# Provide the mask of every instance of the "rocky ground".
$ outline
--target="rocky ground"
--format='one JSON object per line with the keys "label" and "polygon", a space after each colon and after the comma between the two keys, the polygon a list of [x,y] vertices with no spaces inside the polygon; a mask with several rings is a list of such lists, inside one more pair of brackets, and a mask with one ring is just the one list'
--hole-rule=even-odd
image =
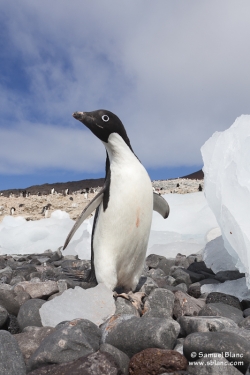
{"label": "rocky ground", "polygon": [[[90,202],[97,192],[93,193],[85,194],[81,191],[77,191],[65,196],[60,193],[51,194],[38,196],[39,195],[32,195],[25,197],[16,194],[12,194],[8,197],[4,196],[0,196],[0,223],[5,215],[10,215],[10,209],[14,206],[15,210],[12,216],[21,216],[28,220],[38,220],[45,217],[43,210],[44,207],[49,205],[49,210],[46,217],[50,217],[52,212],[59,209],[67,212],[74,221],[80,214],[86,205]],[[184,194],[199,191],[199,184],[203,189],[203,180],[179,179],[175,179],[171,180],[165,180],[153,181],[152,184],[155,190],[162,194],[171,193],[175,193]]]}
{"label": "rocky ground", "polygon": [[[193,374],[197,375],[216,374],[234,375],[247,374],[250,362],[250,301],[240,301],[235,297],[221,293],[201,294],[201,285],[209,283],[219,283],[244,277],[237,271],[226,271],[215,273],[206,267],[200,255],[183,256],[179,254],[174,258],[168,259],[162,256],[152,255],[147,257],[143,273],[135,294],[114,295],[116,309],[115,314],[99,326],[86,319],[77,319],[62,322],[55,327],[42,326],[39,310],[46,301],[55,298],[68,288],[79,286],[85,289],[94,286],[86,281],[90,271],[90,262],[79,260],[72,256],[63,257],[59,249],[55,252],[47,251],[43,254],[22,256],[0,256],[0,374],[61,375],[123,375],[155,375],[162,374],[183,375]],[[81,279],[69,277],[68,275],[81,275]]]}

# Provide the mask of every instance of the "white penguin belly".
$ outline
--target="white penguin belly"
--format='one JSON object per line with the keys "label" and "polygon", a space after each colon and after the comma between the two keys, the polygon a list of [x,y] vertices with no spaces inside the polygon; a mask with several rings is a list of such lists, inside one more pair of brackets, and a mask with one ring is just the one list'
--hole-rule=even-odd
{"label": "white penguin belly", "polygon": [[151,181],[145,169],[130,150],[129,161],[127,154],[125,159],[121,158],[112,158],[110,167],[111,171],[110,194],[107,210],[103,211],[103,204],[100,205],[99,214],[97,219],[93,241],[95,273],[98,283],[102,282],[112,289],[116,287],[123,287],[128,290],[133,290],[136,286],[142,271],[146,253],[152,218],[153,206],[153,195]]}

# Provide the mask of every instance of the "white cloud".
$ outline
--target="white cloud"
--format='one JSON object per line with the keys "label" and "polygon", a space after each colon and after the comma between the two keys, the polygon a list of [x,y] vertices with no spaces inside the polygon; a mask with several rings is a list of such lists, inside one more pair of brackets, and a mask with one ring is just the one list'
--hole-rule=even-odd
{"label": "white cloud", "polygon": [[[7,170],[6,165],[11,165],[13,171],[20,170],[20,160],[25,171],[50,166],[79,170],[103,169],[103,152],[92,134],[84,133],[88,142],[82,148],[82,141],[78,143],[79,136],[77,125],[72,125],[71,112],[78,110],[110,109],[119,116],[127,129],[135,152],[145,165],[152,168],[166,166],[193,165],[201,163],[200,147],[213,132],[229,127],[238,115],[249,112],[250,82],[249,72],[250,58],[249,38],[250,28],[249,19],[250,3],[230,1],[225,2],[212,0],[208,2],[178,0],[174,2],[159,0],[155,2],[143,0],[106,0],[84,1],[50,0],[36,1],[26,0],[13,2],[1,1],[4,9],[3,19],[6,29],[8,52],[11,59],[17,59],[25,73],[28,84],[26,95],[4,86],[0,92],[5,122],[4,130],[9,119],[18,121],[18,125],[12,129],[11,138],[22,139],[22,144],[35,144],[36,158],[31,146],[23,149],[20,142],[15,143],[16,152],[10,155],[8,146],[0,150],[2,171]],[[61,142],[67,142],[67,158],[61,148],[57,135],[59,130]],[[4,141],[9,142],[10,132],[3,131]],[[50,138],[57,151],[56,156],[51,151]],[[38,132],[43,146],[36,141]],[[96,144],[95,150],[89,147],[90,143]],[[20,131],[28,124],[29,131]],[[50,136],[46,138],[45,130]]]}

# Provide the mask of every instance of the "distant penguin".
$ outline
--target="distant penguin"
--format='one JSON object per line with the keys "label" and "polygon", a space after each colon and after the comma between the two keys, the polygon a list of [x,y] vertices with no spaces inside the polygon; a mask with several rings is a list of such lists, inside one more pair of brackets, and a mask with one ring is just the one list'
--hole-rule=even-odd
{"label": "distant penguin", "polygon": [[202,187],[201,184],[199,184],[198,191],[202,191]]}
{"label": "distant penguin", "polygon": [[51,195],[53,195],[55,191],[55,189],[53,187],[51,190]]}
{"label": "distant penguin", "polygon": [[14,215],[15,211],[16,211],[15,207],[11,207],[10,210],[10,215]]}
{"label": "distant penguin", "polygon": [[48,216],[49,210],[51,206],[51,204],[47,204],[49,205],[44,206],[41,213],[42,215],[43,213],[46,219]]}
{"label": "distant penguin", "polygon": [[160,213],[165,219],[169,213],[169,207],[165,199],[152,192],[152,184],[146,171],[134,153],[125,129],[119,118],[114,114],[104,109],[91,112],[75,112],[72,116],[88,127],[103,143],[106,149],[106,173],[104,186],[91,202],[85,208],[69,234],[64,245],[65,249],[76,231],[84,220],[96,209],[92,232],[91,251],[91,266],[92,270],[91,279],[104,284],[112,290],[135,290],[142,272],[146,253],[152,218],[153,209]]}
{"label": "distant penguin", "polygon": [[84,193],[84,198],[87,199],[88,199],[88,193],[86,193],[88,192]]}

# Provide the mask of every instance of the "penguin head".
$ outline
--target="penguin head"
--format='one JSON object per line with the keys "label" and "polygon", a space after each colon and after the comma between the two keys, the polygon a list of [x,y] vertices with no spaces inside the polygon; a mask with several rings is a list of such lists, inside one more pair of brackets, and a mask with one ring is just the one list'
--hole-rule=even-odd
{"label": "penguin head", "polygon": [[98,110],[90,112],[74,112],[73,117],[81,122],[91,130],[93,134],[95,134],[102,142],[108,143],[108,139],[111,133],[115,133],[119,134],[130,148],[131,148],[130,142],[125,129],[121,121],[116,115],[109,111],[101,109],[102,110]]}

